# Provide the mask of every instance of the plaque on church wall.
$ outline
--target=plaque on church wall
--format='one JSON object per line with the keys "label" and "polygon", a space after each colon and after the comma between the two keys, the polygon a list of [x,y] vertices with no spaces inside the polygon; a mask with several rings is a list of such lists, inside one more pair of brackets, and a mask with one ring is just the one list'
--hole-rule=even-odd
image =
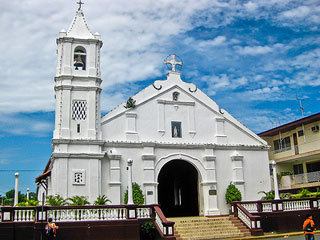
{"label": "plaque on church wall", "polygon": [[216,195],[216,190],[211,189],[210,191],[209,189],[209,195]]}
{"label": "plaque on church wall", "polygon": [[153,191],[147,191],[147,195],[153,195]]}

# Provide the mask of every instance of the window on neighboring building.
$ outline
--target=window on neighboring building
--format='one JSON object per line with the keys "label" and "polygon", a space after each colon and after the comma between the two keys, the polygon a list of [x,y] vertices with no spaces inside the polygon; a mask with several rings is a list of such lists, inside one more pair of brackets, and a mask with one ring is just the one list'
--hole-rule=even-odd
{"label": "window on neighboring building", "polygon": [[303,165],[301,164],[296,164],[298,165],[293,165],[294,173],[295,175],[300,174],[304,173],[303,172]]}
{"label": "window on neighboring building", "polygon": [[175,138],[180,138],[182,137],[181,132],[181,122],[171,122],[172,130],[172,137]]}
{"label": "window on neighboring building", "polygon": [[287,137],[286,137],[282,139],[278,139],[274,141],[274,152],[276,153],[289,150],[291,149],[291,145],[290,138],[289,136]]}
{"label": "window on neighboring building", "polygon": [[299,130],[301,131],[298,131],[298,135],[299,137],[304,135],[304,131],[303,130]]}

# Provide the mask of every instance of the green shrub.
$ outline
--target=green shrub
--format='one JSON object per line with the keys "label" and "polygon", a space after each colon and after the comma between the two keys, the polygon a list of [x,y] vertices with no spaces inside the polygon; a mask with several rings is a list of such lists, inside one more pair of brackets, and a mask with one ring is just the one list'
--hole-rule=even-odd
{"label": "green shrub", "polygon": [[[144,203],[144,196],[142,191],[140,185],[136,184],[138,183],[134,183],[132,184],[133,194],[133,200],[134,204],[139,205],[143,205]],[[124,199],[124,203],[127,204],[128,202],[128,188],[125,193]]]}
{"label": "green shrub", "polygon": [[227,188],[226,192],[225,197],[227,204],[229,204],[234,201],[241,201],[242,199],[241,192],[239,190],[234,184],[230,183],[228,187]]}

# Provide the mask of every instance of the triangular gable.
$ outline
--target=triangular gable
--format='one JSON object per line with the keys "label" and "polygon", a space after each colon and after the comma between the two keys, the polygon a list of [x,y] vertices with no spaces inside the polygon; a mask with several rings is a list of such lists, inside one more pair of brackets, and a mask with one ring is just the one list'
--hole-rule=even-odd
{"label": "triangular gable", "polygon": [[[175,88],[179,89],[186,94],[214,112],[219,116],[236,127],[241,131],[250,136],[259,142],[263,145],[267,145],[267,142],[265,141],[233,117],[224,109],[220,109],[217,103],[216,103],[208,96],[202,91],[196,87],[193,83],[187,83],[181,80],[179,72],[169,72],[167,76],[167,80],[158,80],[153,83],[132,97],[136,102],[136,107],[138,107],[153,99],[158,97],[163,94],[170,91]],[[108,113],[102,118],[102,125],[127,112],[131,110],[125,108],[125,102],[124,102]]]}

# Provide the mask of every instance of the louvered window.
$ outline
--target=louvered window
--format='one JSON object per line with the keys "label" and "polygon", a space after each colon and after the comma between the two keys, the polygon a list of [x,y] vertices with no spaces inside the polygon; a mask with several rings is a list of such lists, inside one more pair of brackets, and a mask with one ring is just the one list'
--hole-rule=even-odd
{"label": "louvered window", "polygon": [[73,100],[72,113],[72,119],[75,120],[85,120],[87,116],[87,101],[81,100],[75,100],[74,102]]}

